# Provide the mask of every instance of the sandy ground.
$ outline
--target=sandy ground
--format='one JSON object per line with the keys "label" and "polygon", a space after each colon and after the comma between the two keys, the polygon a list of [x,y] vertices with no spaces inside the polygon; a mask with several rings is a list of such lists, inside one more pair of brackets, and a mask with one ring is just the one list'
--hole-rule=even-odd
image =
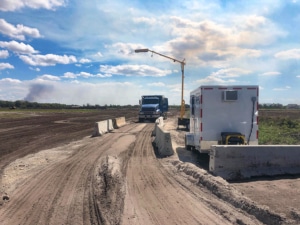
{"label": "sandy ground", "polygon": [[[299,189],[300,181],[298,177],[276,177],[262,178],[241,182],[229,183],[219,177],[214,177],[207,171],[208,163],[208,157],[184,149],[184,131],[176,129],[177,118],[171,116],[165,123],[165,129],[170,131],[175,155],[165,158],[159,157],[156,153],[151,134],[154,127],[154,123],[138,123],[130,119],[127,125],[103,136],[93,138],[89,135],[84,135],[80,138],[66,137],[67,142],[57,139],[56,144],[49,142],[49,148],[38,141],[34,143],[28,142],[24,150],[30,149],[31,144],[34,151],[23,154],[7,150],[0,157],[1,175],[1,189],[0,224],[134,224],[300,224],[299,208],[300,210]],[[72,120],[68,117],[63,119],[61,114],[61,119],[49,120],[49,124],[53,131],[50,136],[44,136],[44,143],[51,139],[58,130],[71,132],[70,127],[57,129],[57,121],[65,121],[59,125],[66,125],[71,121],[79,123],[77,115],[73,115]],[[22,129],[42,127],[40,124],[25,125],[23,120]],[[8,127],[0,126],[0,133],[8,132]],[[92,134],[93,122],[90,128],[85,130]],[[22,120],[17,127],[21,128]]]}

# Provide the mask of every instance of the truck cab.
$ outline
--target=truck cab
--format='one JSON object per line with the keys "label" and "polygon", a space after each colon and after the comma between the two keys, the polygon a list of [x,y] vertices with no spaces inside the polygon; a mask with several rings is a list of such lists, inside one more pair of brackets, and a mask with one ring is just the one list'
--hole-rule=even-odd
{"label": "truck cab", "polygon": [[166,98],[162,95],[151,95],[147,96],[142,96],[140,102],[139,121],[139,122],[143,122],[145,120],[149,120],[154,121],[158,118],[162,116],[163,116],[165,120],[167,118],[168,104],[168,98]]}

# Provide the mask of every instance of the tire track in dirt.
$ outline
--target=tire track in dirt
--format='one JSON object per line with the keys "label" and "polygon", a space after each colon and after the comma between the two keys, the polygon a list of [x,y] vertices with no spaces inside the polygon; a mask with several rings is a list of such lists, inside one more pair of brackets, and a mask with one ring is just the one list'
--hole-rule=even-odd
{"label": "tire track in dirt", "polygon": [[73,155],[56,163],[45,165],[39,171],[34,173],[18,185],[14,191],[10,194],[11,200],[0,208],[0,223],[3,224],[101,224],[102,217],[99,212],[99,206],[95,194],[94,171],[101,157],[103,157],[108,153],[108,149],[124,136],[128,135],[129,131],[136,128],[138,124],[132,124],[125,127],[119,131],[107,134],[99,138],[89,138],[81,142],[80,146],[75,150]]}
{"label": "tire track in dirt", "polygon": [[[154,153],[152,145],[151,134],[153,127],[148,125],[143,131],[139,133],[133,152],[132,157],[129,162],[127,173],[127,177],[128,193],[124,211],[126,216],[123,219],[124,224],[201,224],[201,220],[198,218],[205,218],[213,224],[220,222],[224,224],[229,221],[223,221],[221,217],[213,213],[204,205],[200,207],[198,205],[197,218],[189,210],[194,212],[195,208],[191,207],[195,201],[191,199],[193,196],[180,195],[183,191],[178,185],[176,181],[172,180],[169,175],[165,173],[163,168],[157,160]],[[134,206],[134,210],[129,209],[128,205]],[[190,203],[183,203],[189,200],[190,197],[191,201]],[[184,210],[184,214],[177,210]]]}
{"label": "tire track in dirt", "polygon": [[129,225],[141,224],[145,225],[160,224],[236,224],[262,224],[254,218],[235,208],[225,202],[221,201],[208,190],[195,185],[179,174],[174,174],[174,170],[166,168],[173,165],[163,165],[161,159],[156,158],[152,144],[151,133],[154,127],[149,124],[137,135],[137,139],[130,159],[128,163],[126,176],[127,182],[127,190],[125,200],[124,212],[122,220],[122,224]]}

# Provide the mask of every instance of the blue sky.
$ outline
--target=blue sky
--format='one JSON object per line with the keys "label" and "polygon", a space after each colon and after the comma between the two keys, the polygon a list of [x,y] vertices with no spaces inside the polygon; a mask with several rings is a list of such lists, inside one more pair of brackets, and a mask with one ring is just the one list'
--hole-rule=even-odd
{"label": "blue sky", "polygon": [[158,1],[142,0],[92,0],[86,1],[72,0],[1,0],[0,7],[0,99],[13,101],[18,100],[71,104],[99,104],[136,105],[141,95],[152,94],[162,94],[168,97],[171,105],[181,105],[181,73],[180,64],[155,54],[147,53],[134,53],[135,49],[146,48],[179,60],[185,60],[184,99],[189,102],[189,92],[201,85],[260,85],[260,103],[300,104],[300,0],[193,0],[179,1],[162,0]]}

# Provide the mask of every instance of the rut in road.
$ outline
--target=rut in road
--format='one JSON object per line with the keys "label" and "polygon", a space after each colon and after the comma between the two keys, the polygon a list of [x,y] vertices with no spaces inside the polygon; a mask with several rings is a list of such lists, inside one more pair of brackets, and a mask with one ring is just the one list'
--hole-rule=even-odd
{"label": "rut in road", "polygon": [[151,134],[153,127],[148,125],[144,131],[139,133],[132,155],[128,165],[127,174],[127,182],[128,192],[126,197],[123,221],[123,224],[201,224],[201,221],[211,221],[210,224],[219,224],[217,223],[229,224],[228,221],[224,221],[221,217],[217,215],[204,205],[199,204],[195,204],[194,196],[187,194],[185,190],[181,188],[178,184],[165,170],[156,158],[153,148]]}
{"label": "rut in road", "polygon": [[[116,158],[122,151],[126,151],[130,144],[135,140],[133,135],[129,131],[136,128],[139,125],[133,124],[125,127],[116,132],[107,134],[99,138],[87,138],[72,145],[67,145],[68,148],[74,148],[72,155],[62,160],[46,165],[33,171],[31,176],[15,184],[16,188],[10,193],[11,200],[0,207],[0,224],[26,224],[30,225],[35,224],[107,224],[113,219],[103,214],[101,202],[108,196],[99,196],[101,184],[99,181],[99,167],[101,170],[102,161],[107,159],[108,155],[114,154]],[[120,192],[118,198],[122,206],[117,209],[113,208],[114,212],[118,211],[120,216],[116,215],[119,219],[123,208],[123,203],[124,193]],[[127,145],[124,145],[124,139],[129,140]],[[117,188],[124,188],[124,182]]]}
{"label": "rut in road", "polygon": [[233,207],[225,202],[221,201],[208,190],[199,188],[199,186],[193,184],[178,174],[175,174],[167,168],[169,165],[165,166],[160,159],[156,157],[152,143],[153,139],[151,135],[153,128],[149,123],[138,135],[131,157],[128,163],[126,176],[127,186],[122,224],[128,225],[137,224],[149,225],[158,224],[213,224],[262,224],[253,217]]}

